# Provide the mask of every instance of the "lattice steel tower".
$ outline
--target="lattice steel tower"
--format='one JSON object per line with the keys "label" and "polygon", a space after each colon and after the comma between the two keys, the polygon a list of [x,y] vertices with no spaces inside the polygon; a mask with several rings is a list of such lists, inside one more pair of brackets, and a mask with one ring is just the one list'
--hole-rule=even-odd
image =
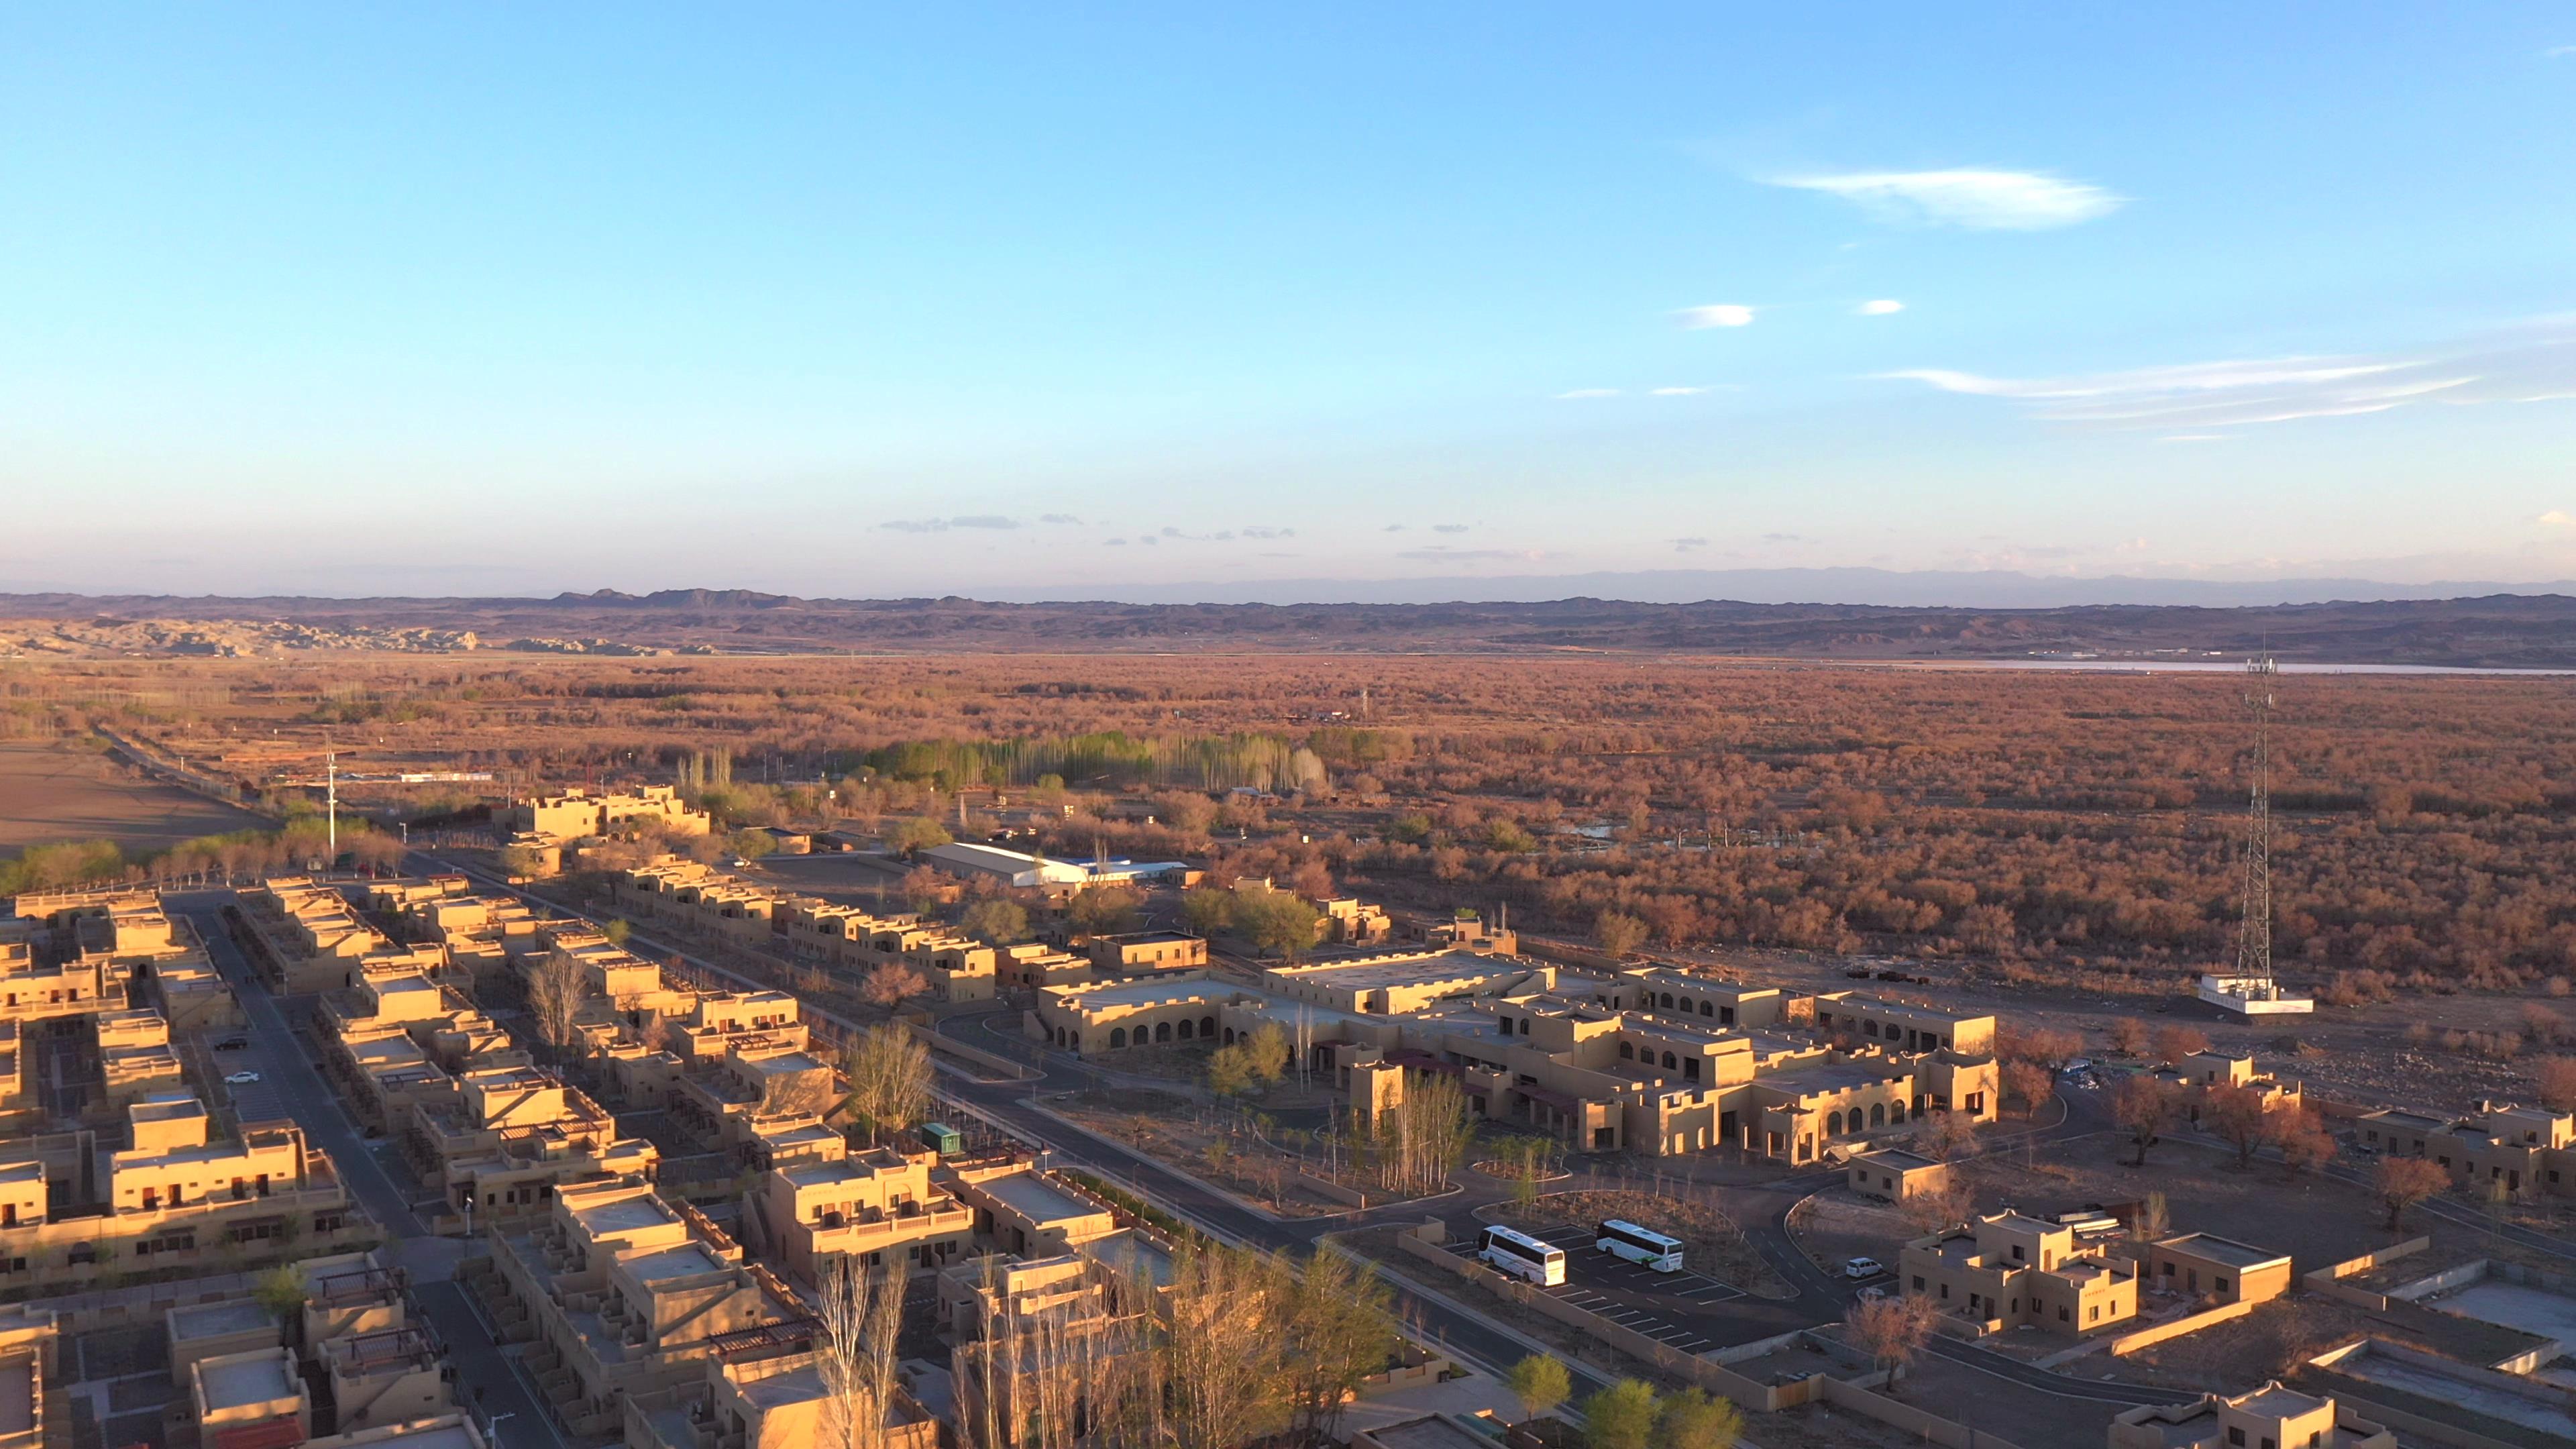
{"label": "lattice steel tower", "polygon": [[2240,933],[2237,972],[2240,977],[2270,978],[2272,971],[2272,907],[2269,856],[2268,721],[2275,702],[2272,684],[2279,671],[2269,656],[2247,662],[2252,684],[2245,698],[2254,719],[2255,737],[2247,837],[2245,842]]}

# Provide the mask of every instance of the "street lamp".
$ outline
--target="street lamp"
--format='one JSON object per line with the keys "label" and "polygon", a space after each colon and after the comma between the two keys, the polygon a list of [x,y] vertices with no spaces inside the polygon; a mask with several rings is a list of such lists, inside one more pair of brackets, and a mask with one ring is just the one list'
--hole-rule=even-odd
{"label": "street lamp", "polygon": [[514,1412],[505,1412],[487,1417],[484,1431],[487,1442],[495,1449],[499,1449],[498,1425],[502,1422],[517,1416]]}

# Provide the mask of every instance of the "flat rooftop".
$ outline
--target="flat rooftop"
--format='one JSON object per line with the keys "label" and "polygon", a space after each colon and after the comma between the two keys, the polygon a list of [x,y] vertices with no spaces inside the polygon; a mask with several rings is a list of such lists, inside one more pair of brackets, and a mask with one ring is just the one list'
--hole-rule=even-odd
{"label": "flat rooftop", "polygon": [[2247,1413],[2286,1418],[2314,1411],[2327,1405],[2329,1400],[2273,1384],[2254,1392],[2233,1406]]}
{"label": "flat rooftop", "polygon": [[171,1310],[170,1323],[174,1336],[181,1339],[202,1339],[223,1337],[277,1327],[277,1319],[255,1300],[239,1299]]}
{"label": "flat rooftop", "polygon": [[2162,1240],[2159,1246],[2240,1268],[2289,1261],[2289,1255],[2205,1233],[2195,1233]]}
{"label": "flat rooftop", "polygon": [[1284,981],[1323,983],[1339,989],[1365,990],[1467,979],[1484,979],[1525,973],[1537,969],[1534,963],[1515,958],[1485,955],[1463,950],[1444,950],[1392,959],[1366,959],[1301,966],[1271,968],[1269,974]]}
{"label": "flat rooftop", "polygon": [[650,1193],[571,1211],[571,1217],[594,1236],[634,1231],[679,1221],[675,1214]]}
{"label": "flat rooftop", "polygon": [[1492,1449],[1492,1441],[1460,1426],[1444,1415],[1427,1415],[1367,1431],[1368,1435],[1385,1449]]}
{"label": "flat rooftop", "polygon": [[249,1354],[202,1361],[196,1366],[210,1410],[262,1404],[297,1397],[298,1387],[288,1370],[289,1360],[282,1351]]}
{"label": "flat rooftop", "polygon": [[2443,1131],[2452,1125],[2450,1120],[2402,1110],[2391,1109],[2363,1115],[2359,1120],[2366,1123],[2409,1128],[2420,1131]]}
{"label": "flat rooftop", "polygon": [[1109,1006],[1149,1007],[1225,997],[1242,989],[1202,977],[1178,981],[1145,977],[1116,983],[1080,986],[1062,992],[1061,999],[1070,1007],[1093,1009]]}
{"label": "flat rooftop", "polygon": [[1860,1154],[1854,1160],[1860,1163],[1900,1170],[1911,1170],[1942,1165],[1936,1160],[1914,1152],[1899,1148],[1887,1148]]}
{"label": "flat rooftop", "polygon": [[808,1364],[786,1372],[771,1375],[739,1386],[738,1391],[745,1402],[765,1409],[820,1400],[827,1397],[827,1390],[818,1366]]}
{"label": "flat rooftop", "polygon": [[724,1271],[730,1266],[718,1259],[702,1244],[693,1241],[622,1260],[622,1266],[637,1282],[645,1284]]}
{"label": "flat rooftop", "polygon": [[974,1184],[999,1201],[1039,1224],[1070,1218],[1100,1214],[1103,1209],[1075,1197],[1034,1172],[1013,1172]]}
{"label": "flat rooftop", "polygon": [[1883,1067],[1859,1062],[1817,1062],[1791,1066],[1755,1079],[1753,1085],[1801,1096],[1820,1092],[1846,1090],[1892,1079],[1892,1074]]}

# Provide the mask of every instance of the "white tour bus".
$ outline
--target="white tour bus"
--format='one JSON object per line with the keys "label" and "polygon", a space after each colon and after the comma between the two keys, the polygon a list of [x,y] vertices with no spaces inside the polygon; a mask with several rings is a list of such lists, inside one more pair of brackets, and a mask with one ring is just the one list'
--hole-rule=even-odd
{"label": "white tour bus", "polygon": [[1544,1286],[1558,1286],[1565,1282],[1565,1262],[1562,1250],[1533,1237],[1503,1226],[1486,1226],[1480,1235],[1477,1256],[1495,1268]]}
{"label": "white tour bus", "polygon": [[1612,1254],[1660,1272],[1679,1272],[1684,1266],[1684,1243],[1623,1220],[1606,1220],[1596,1228],[1596,1245],[1599,1251]]}

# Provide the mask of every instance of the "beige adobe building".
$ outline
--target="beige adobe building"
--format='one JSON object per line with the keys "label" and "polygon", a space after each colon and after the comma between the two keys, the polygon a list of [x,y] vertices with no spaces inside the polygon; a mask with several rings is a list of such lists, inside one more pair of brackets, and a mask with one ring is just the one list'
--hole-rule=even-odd
{"label": "beige adobe building", "polygon": [[745,1263],[742,1247],[685,1204],[673,1206],[640,1184],[598,1183],[564,1187],[540,1222],[490,1234],[497,1284],[483,1282],[506,1336],[535,1343],[527,1359],[555,1414],[576,1437],[619,1432],[627,1421],[621,1400],[699,1382],[732,1334],[805,1320],[808,1316],[793,1290],[760,1265]]}
{"label": "beige adobe building", "polygon": [[[40,1449],[49,1444],[68,1442],[72,1433],[68,1411],[49,1405],[48,1382],[57,1376],[55,1350],[58,1342],[57,1317],[51,1310],[17,1305],[0,1308],[0,1449]],[[67,1403],[65,1396],[51,1395],[53,1403]]]}
{"label": "beige adobe building", "polygon": [[[809,1319],[801,1324],[753,1328],[716,1336],[704,1358],[701,1379],[624,1397],[623,1413],[624,1449],[799,1449],[831,1441],[830,1394],[818,1365],[817,1326]],[[881,1449],[938,1449],[942,1425],[899,1383],[880,1435],[867,1441]]]}
{"label": "beige adobe building", "polygon": [[1202,938],[1175,931],[1149,931],[1087,937],[1082,943],[1082,953],[1102,976],[1123,977],[1160,971],[1202,968],[1208,964],[1208,943]]}
{"label": "beige adobe building", "polygon": [[707,812],[690,809],[670,786],[645,786],[639,792],[593,795],[576,786],[556,795],[536,797],[512,804],[508,825],[511,831],[554,844],[648,831],[675,836],[704,836],[712,833],[713,819]]}
{"label": "beige adobe building", "polygon": [[[1236,1040],[1268,1023],[1313,1046],[1312,1067],[1335,1071],[1355,1110],[1370,1116],[1395,1104],[1407,1076],[1429,1073],[1455,1077],[1480,1115],[1544,1130],[1576,1150],[1628,1150],[1665,1155],[1727,1147],[1786,1163],[1812,1163],[1838,1145],[1901,1129],[1928,1111],[1957,1112],[1983,1122],[1995,1116],[1997,1067],[1992,1058],[1930,1047],[1908,1053],[1882,1045],[1846,1049],[1784,1032],[1712,1025],[1723,993],[1707,982],[1687,1006],[1664,1007],[1662,987],[1633,972],[1604,982],[1560,984],[1553,966],[1504,954],[1405,952],[1269,970],[1257,989],[1190,972],[1042,991],[1026,1023],[1032,1036],[1067,1052],[1108,1061],[1136,1045]],[[1771,1010],[1769,998],[1749,993],[1736,998],[1739,1017]]]}
{"label": "beige adobe building", "polygon": [[1903,1248],[1899,1268],[1903,1292],[1933,1298],[1944,1312],[1963,1316],[1992,1330],[2029,1325],[2075,1336],[2128,1322],[2137,1312],[2138,1269],[2135,1263],[2078,1252],[2071,1228],[2008,1212],[1977,1219],[1967,1226],[1917,1239]]}
{"label": "beige adobe building", "polygon": [[2355,1130],[2365,1148],[2388,1155],[2430,1158],[2449,1171],[2455,1183],[2511,1195],[2576,1196],[2576,1115],[2486,1101],[2472,1117],[2455,1120],[2395,1109],[2366,1114],[2355,1121]]}
{"label": "beige adobe building", "polygon": [[2235,1088],[2254,1093],[2266,1111],[2298,1112],[2306,1105],[2301,1083],[2259,1071],[2254,1057],[2211,1050],[2192,1053],[2181,1062],[2158,1069],[2153,1075],[2178,1091],[2187,1113],[2197,1122],[2209,1094],[2222,1088]]}
{"label": "beige adobe building", "polygon": [[2248,1393],[2231,1396],[2213,1394],[2183,1405],[2151,1405],[2125,1411],[2115,1416],[2108,1432],[2109,1449],[2398,1449],[2398,1437],[2382,1425],[2342,1410],[2332,1398],[2301,1393],[2272,1381]]}
{"label": "beige adobe building", "polygon": [[871,1269],[880,1265],[889,1252],[899,1252],[909,1270],[939,1269],[963,1254],[975,1227],[975,1213],[932,1179],[937,1153],[882,1147],[853,1152],[838,1134],[829,1134],[838,1150],[806,1137],[793,1158],[768,1169],[751,1200],[746,1232],[757,1222],[756,1242],[801,1282],[818,1283],[835,1260],[852,1260]]}
{"label": "beige adobe building", "polygon": [[2221,1303],[2270,1301],[2289,1292],[2293,1282],[2291,1256],[2206,1233],[2188,1233],[2162,1239],[2150,1244],[2145,1272],[2156,1287],[2192,1297],[2208,1294]]}
{"label": "beige adobe building", "polygon": [[[126,1147],[97,1151],[90,1131],[0,1141],[0,1285],[44,1293],[95,1279],[102,1271],[155,1271],[223,1260],[255,1265],[332,1248],[364,1231],[325,1153],[307,1147],[301,1129],[291,1122],[245,1123],[233,1141],[210,1141],[208,1113],[195,1096],[177,1091],[146,1095],[127,1106]],[[84,1201],[94,1182],[104,1196]]]}
{"label": "beige adobe building", "polygon": [[480,1222],[510,1220],[548,1211],[548,1203],[565,1187],[602,1181],[613,1184],[648,1180],[660,1153],[648,1140],[620,1137],[614,1119],[581,1091],[534,1067],[471,1069],[456,1077],[456,1091],[444,1102],[416,1105],[402,1143],[425,1182],[438,1183],[445,1201]]}
{"label": "beige adobe building", "polygon": [[446,968],[444,952],[434,944],[400,946],[363,921],[341,893],[302,877],[275,877],[239,893],[238,914],[249,954],[281,994],[307,994],[351,985],[366,975],[417,972],[435,977]]}
{"label": "beige adobe building", "polygon": [[1885,1148],[1856,1155],[1850,1162],[1847,1174],[1848,1187],[1857,1194],[1899,1203],[1941,1192],[1952,1179],[1948,1164],[1902,1148]]}

